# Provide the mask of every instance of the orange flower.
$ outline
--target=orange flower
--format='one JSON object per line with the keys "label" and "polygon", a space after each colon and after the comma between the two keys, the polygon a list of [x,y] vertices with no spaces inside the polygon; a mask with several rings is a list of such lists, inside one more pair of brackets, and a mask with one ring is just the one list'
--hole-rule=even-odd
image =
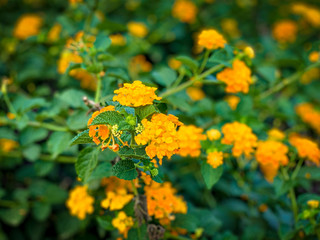
{"label": "orange flower", "polygon": [[59,38],[59,37],[62,27],[60,24],[56,23],[57,24],[54,24],[52,28],[50,30],[48,34],[48,37],[47,37],[50,42],[54,42],[58,40]]}
{"label": "orange flower", "polygon": [[309,61],[312,62],[317,62],[319,60],[319,56],[320,56],[319,52],[315,51],[314,51],[310,53],[309,56]]}
{"label": "orange flower", "polygon": [[42,25],[43,21],[41,17],[35,14],[24,14],[26,15],[22,15],[18,20],[14,29],[14,33],[13,33],[15,37],[23,40],[27,39],[29,37],[37,35],[39,33],[41,25]]}
{"label": "orange flower", "polygon": [[217,74],[217,79],[227,84],[226,91],[228,93],[237,93],[239,92],[248,93],[249,89],[249,85],[252,84],[251,71],[245,64],[243,61],[239,60],[235,60],[232,65],[232,68],[227,68]]}
{"label": "orange flower", "polygon": [[320,25],[320,10],[317,8],[313,6],[302,3],[294,3],[292,6],[292,12],[296,14],[300,15],[308,22],[313,26],[315,27],[319,27]]}
{"label": "orange flower", "polygon": [[143,38],[148,34],[148,30],[145,24],[137,22],[129,22],[127,26],[130,34],[137,37],[142,38]]}
{"label": "orange flower", "polygon": [[179,69],[181,67],[182,63],[179,61],[173,58],[170,58],[168,63],[169,67],[175,70]]}
{"label": "orange flower", "polygon": [[273,33],[273,36],[278,42],[283,43],[288,43],[293,42],[296,40],[297,30],[297,25],[294,21],[288,20],[283,20],[278,22],[274,25],[272,33]]}
{"label": "orange flower", "polygon": [[268,131],[268,135],[270,140],[280,140],[280,141],[284,139],[285,138],[285,134],[281,131],[275,128],[272,129]]}
{"label": "orange flower", "polygon": [[178,19],[182,22],[189,23],[193,23],[195,20],[197,12],[197,8],[195,4],[193,2],[186,0],[176,0],[174,4],[172,10],[172,16]]}
{"label": "orange flower", "polygon": [[189,96],[191,100],[196,101],[203,100],[201,99],[205,98],[205,94],[201,88],[197,87],[188,87],[186,90],[187,95]]}
{"label": "orange flower", "polygon": [[0,151],[4,152],[5,153],[9,152],[13,150],[18,147],[19,143],[13,140],[9,139],[2,138],[1,140],[0,138]]}
{"label": "orange flower", "polygon": [[220,131],[216,129],[211,129],[206,132],[208,133],[206,133],[210,141],[216,140],[220,139],[221,135]]}
{"label": "orange flower", "polygon": [[312,68],[308,70],[302,75],[300,82],[304,84],[308,84],[314,80],[319,79],[320,77],[320,69],[318,68]]}
{"label": "orange flower", "polygon": [[111,41],[111,43],[112,45],[123,46],[126,44],[126,40],[124,36],[121,34],[112,34],[114,35],[110,35],[109,37]]}
{"label": "orange flower", "polygon": [[210,50],[214,50],[220,48],[224,48],[225,44],[227,43],[223,36],[213,29],[208,29],[210,30],[203,30],[200,34],[198,38],[198,45],[206,48]]}
{"label": "orange flower", "polygon": [[231,109],[234,110],[236,109],[238,104],[240,101],[240,97],[233,95],[228,95],[225,99],[225,100],[228,104]]}
{"label": "orange flower", "polygon": [[128,232],[133,225],[134,225],[133,218],[126,215],[127,214],[123,211],[122,211],[118,213],[117,217],[112,220],[112,224],[114,227],[118,229],[119,233],[124,235],[124,238],[127,238],[128,236]]}
{"label": "orange flower", "polygon": [[184,157],[188,156],[189,155],[192,157],[196,157],[200,156],[201,152],[201,145],[200,141],[206,139],[206,137],[203,133],[203,129],[197,127],[192,125],[188,126],[184,125],[179,128],[178,133],[178,138],[180,150],[179,150],[178,154]]}
{"label": "orange flower", "polygon": [[114,191],[110,191],[106,192],[106,197],[105,199],[101,201],[101,206],[106,209],[110,208],[110,211],[119,210],[121,209],[128,203],[133,199],[134,195],[132,194],[128,194],[127,190],[124,188],[119,188],[121,189],[117,189]]}
{"label": "orange flower", "polygon": [[216,168],[223,164],[223,152],[214,151],[209,153],[208,154],[207,159],[207,163],[213,167],[211,168]]}
{"label": "orange flower", "polygon": [[308,124],[313,128],[319,133],[320,133],[320,111],[315,110],[312,104],[308,103],[304,103],[297,105],[295,109],[297,114],[299,115],[304,122]]}
{"label": "orange flower", "polygon": [[253,133],[251,128],[246,125],[242,123],[236,122],[232,122],[234,123],[229,123],[225,124],[222,128],[222,132],[224,135],[223,140],[222,138],[221,143],[230,145],[234,144],[232,150],[233,156],[238,157],[242,154],[244,153],[246,157],[250,157],[251,153],[253,153],[254,149],[257,145],[257,138],[255,134]]}

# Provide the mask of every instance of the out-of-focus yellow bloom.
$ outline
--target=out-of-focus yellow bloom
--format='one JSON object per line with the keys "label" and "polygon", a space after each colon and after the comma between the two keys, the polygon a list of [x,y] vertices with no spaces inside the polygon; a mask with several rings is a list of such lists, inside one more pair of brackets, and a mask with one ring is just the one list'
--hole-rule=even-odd
{"label": "out-of-focus yellow bloom", "polygon": [[196,101],[203,100],[201,99],[205,98],[205,94],[203,90],[201,88],[197,87],[188,87],[186,90],[187,95],[189,96],[191,100]]}
{"label": "out-of-focus yellow bloom", "polygon": [[158,88],[145,86],[141,81],[136,80],[132,84],[126,83],[125,82],[124,87],[123,87],[114,91],[116,95],[113,97],[113,101],[117,101],[122,105],[132,107],[137,107],[142,106],[154,104],[153,103],[154,100],[160,100],[163,98],[156,96],[155,92]]}
{"label": "out-of-focus yellow bloom", "polygon": [[221,134],[219,130],[215,129],[211,129],[206,132],[207,135],[209,140],[212,141],[217,140],[221,138]]}
{"label": "out-of-focus yellow bloom", "polygon": [[210,30],[203,30],[198,37],[198,45],[206,48],[207,49],[212,50],[220,48],[224,48],[225,44],[227,43],[223,36],[213,29],[208,29]]}
{"label": "out-of-focus yellow bloom", "polygon": [[136,74],[140,72],[150,72],[152,69],[152,64],[148,61],[144,55],[137,55],[130,60],[129,65],[129,71],[134,74]]}
{"label": "out-of-focus yellow bloom", "polygon": [[277,174],[279,167],[287,165],[289,161],[287,155],[288,151],[288,147],[282,143],[272,140],[269,140],[265,141],[261,141],[258,143],[258,147],[255,154],[257,162],[258,162],[263,173],[267,181],[272,182],[274,178]]}
{"label": "out-of-focus yellow bloom", "polygon": [[238,104],[240,101],[240,97],[233,95],[228,95],[224,100],[226,101],[231,109],[234,110],[236,109]]}
{"label": "out-of-focus yellow bloom", "polygon": [[62,26],[60,24],[56,23],[50,30],[48,34],[48,40],[52,42],[54,42],[58,40],[59,38],[60,33],[62,29]]}
{"label": "out-of-focus yellow bloom", "polygon": [[122,234],[126,239],[128,236],[128,232],[133,225],[134,225],[133,218],[129,216],[128,217],[124,211],[122,211],[118,213],[117,217],[112,220],[112,225],[116,228],[117,228],[120,234]]}
{"label": "out-of-focus yellow bloom", "polygon": [[7,113],[7,119],[8,117],[11,121],[12,120],[16,118],[16,115],[10,112]]}
{"label": "out-of-focus yellow bloom", "polygon": [[156,156],[160,159],[160,165],[164,156],[166,156],[170,159],[172,155],[177,153],[179,148],[179,142],[177,130],[177,127],[182,125],[178,118],[170,114],[166,115],[161,113],[152,115],[151,122],[144,118],[141,122],[143,127],[143,131],[135,137],[135,140],[138,145],[147,145],[146,150],[147,155],[152,159]]}
{"label": "out-of-focus yellow bloom", "polygon": [[225,33],[232,38],[237,38],[241,36],[240,32],[238,28],[238,24],[236,20],[231,18],[226,18],[221,21],[221,26],[224,33]]}
{"label": "out-of-focus yellow bloom", "polygon": [[59,60],[58,61],[58,71],[60,74],[64,74],[71,63],[82,63],[82,59],[78,54],[68,51],[63,51],[61,55]]}
{"label": "out-of-focus yellow bloom", "polygon": [[317,200],[311,200],[307,201],[308,206],[312,208],[318,208],[319,206],[319,201]]}
{"label": "out-of-focus yellow bloom", "polygon": [[284,139],[285,138],[285,134],[281,131],[278,129],[274,128],[268,131],[268,135],[270,140],[280,140],[280,141]]}
{"label": "out-of-focus yellow bloom", "polygon": [[260,205],[259,206],[259,211],[262,212],[262,213],[267,211],[268,210],[268,206],[266,204],[262,204]]}
{"label": "out-of-focus yellow bloom", "polygon": [[68,200],[67,200],[66,204],[69,209],[71,215],[75,216],[82,220],[86,218],[86,214],[92,214],[94,210],[93,206],[94,200],[94,198],[90,196],[87,192],[87,186],[77,186],[72,190],[70,191]]}
{"label": "out-of-focus yellow bloom", "polygon": [[207,163],[213,167],[211,168],[216,168],[223,164],[223,152],[214,151],[209,153],[208,154],[207,159]]}
{"label": "out-of-focus yellow bloom", "polygon": [[77,3],[81,3],[84,1],[82,0],[69,0],[69,3],[72,5],[76,5]]}
{"label": "out-of-focus yellow bloom", "polygon": [[179,69],[181,67],[182,63],[179,61],[173,58],[170,58],[168,62],[169,67],[175,70]]}
{"label": "out-of-focus yellow bloom", "polygon": [[294,146],[297,149],[299,157],[304,158],[306,158],[317,165],[318,166],[320,166],[320,150],[316,143],[306,138],[298,136],[299,135],[293,134],[289,137],[289,140],[290,144]]}
{"label": "out-of-focus yellow bloom", "polygon": [[315,110],[315,109],[312,104],[308,103],[304,103],[297,105],[295,108],[296,112],[304,122],[308,124],[313,128],[319,133],[320,133],[320,111]]}
{"label": "out-of-focus yellow bloom", "polygon": [[80,84],[81,88],[86,89],[93,91],[97,90],[96,89],[97,80],[92,74],[87,71],[83,69],[74,69],[70,71],[69,75],[80,81]]}
{"label": "out-of-focus yellow bloom", "polygon": [[176,0],[174,4],[172,10],[172,16],[178,19],[182,22],[189,23],[193,23],[195,20],[197,12],[197,8],[195,4],[192,2],[188,0]]}
{"label": "out-of-focus yellow bloom", "polygon": [[0,138],[0,151],[1,151],[6,153],[11,151],[18,147],[18,142],[14,141],[14,140],[2,138],[1,140]]}
{"label": "out-of-focus yellow bloom", "polygon": [[239,92],[248,93],[249,89],[249,85],[252,84],[251,70],[246,65],[243,61],[236,59],[238,60],[233,61],[232,68],[225,68],[224,70],[217,74],[217,79],[227,84],[227,86],[225,90],[227,93],[237,93]]}
{"label": "out-of-focus yellow bloom", "polygon": [[233,144],[232,152],[233,156],[238,157],[242,154],[244,153],[246,157],[250,157],[254,150],[254,149],[257,145],[257,139],[256,135],[252,132],[252,129],[245,124],[237,122],[232,122],[234,123],[229,123],[225,124],[222,128],[222,132],[224,135],[223,140],[222,138],[221,143],[231,145]]}
{"label": "out-of-focus yellow bloom", "polygon": [[315,6],[308,5],[304,3],[294,3],[292,6],[292,12],[296,14],[300,15],[308,22],[313,26],[315,27],[319,27],[320,25],[320,10],[314,7]]}
{"label": "out-of-focus yellow bloom", "polygon": [[144,38],[148,33],[148,29],[145,24],[138,22],[129,22],[127,26],[128,28],[129,33],[134,36],[141,38]]}
{"label": "out-of-focus yellow bloom", "polygon": [[37,35],[39,33],[41,25],[42,25],[43,21],[41,17],[35,14],[23,14],[18,20],[15,26],[13,35],[18,38],[23,40],[28,38],[29,37]]}
{"label": "out-of-focus yellow bloom", "polygon": [[119,188],[121,189],[117,189],[114,191],[109,191],[106,193],[106,197],[105,199],[101,201],[101,206],[106,209],[110,208],[110,211],[119,210],[121,209],[128,203],[132,200],[134,196],[133,194],[129,194],[125,188]]}
{"label": "out-of-focus yellow bloom", "polygon": [[309,61],[311,62],[315,62],[319,61],[319,57],[320,55],[318,51],[314,51],[310,53],[309,56]]}
{"label": "out-of-focus yellow bloom", "polygon": [[112,34],[114,35],[110,35],[109,38],[111,39],[111,43],[112,45],[123,46],[126,44],[126,38],[121,34]]}
{"label": "out-of-focus yellow bloom", "polygon": [[188,126],[184,125],[179,128],[178,133],[179,145],[180,149],[178,153],[180,155],[184,157],[188,156],[189,155],[192,157],[196,157],[200,156],[201,152],[201,141],[206,139],[206,135],[203,134],[203,129],[197,127],[192,125]]}
{"label": "out-of-focus yellow bloom", "polygon": [[294,21],[290,20],[284,20],[277,22],[273,27],[272,34],[273,32],[273,36],[278,42],[283,43],[291,43],[295,41],[296,39],[297,32],[298,30],[297,25]]}
{"label": "out-of-focus yellow bloom", "polygon": [[246,48],[245,46],[244,52],[249,58],[253,59],[255,57],[255,53],[252,47],[248,46]]}
{"label": "out-of-focus yellow bloom", "polygon": [[310,69],[303,74],[300,81],[304,84],[308,84],[314,80],[319,79],[320,79],[320,68],[312,68]]}

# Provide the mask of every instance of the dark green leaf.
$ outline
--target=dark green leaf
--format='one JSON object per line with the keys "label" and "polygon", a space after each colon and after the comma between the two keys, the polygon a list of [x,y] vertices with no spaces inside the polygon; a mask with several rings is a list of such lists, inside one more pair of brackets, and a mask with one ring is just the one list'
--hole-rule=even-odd
{"label": "dark green leaf", "polygon": [[203,161],[201,165],[201,172],[206,185],[208,189],[211,189],[214,184],[219,180],[223,172],[223,167],[222,165],[216,168],[212,168],[212,166]]}
{"label": "dark green leaf", "polygon": [[73,146],[71,145],[82,144],[93,143],[93,141],[91,137],[89,135],[89,130],[86,130],[80,133],[72,139],[70,145]]}
{"label": "dark green leaf", "polygon": [[118,153],[121,157],[128,158],[145,159],[150,159],[147,155],[144,147],[138,148],[133,149],[126,146],[125,146],[121,148],[120,149]]}
{"label": "dark green leaf", "polygon": [[50,137],[47,143],[49,152],[52,154],[52,158],[55,158],[61,153],[69,147],[69,144],[72,138],[72,137],[71,133],[67,132],[54,132]]}
{"label": "dark green leaf", "polygon": [[109,37],[108,36],[103,34],[99,34],[96,38],[95,42],[94,43],[94,47],[99,51],[103,51],[107,50],[107,48],[111,45],[111,41]]}
{"label": "dark green leaf", "polygon": [[191,58],[186,56],[179,56],[175,58],[177,60],[181,62],[182,62],[182,64],[187,66],[194,72],[196,72],[198,68],[199,65],[198,62]]}
{"label": "dark green leaf", "polygon": [[82,180],[80,181],[86,182],[97,165],[98,161],[98,154],[99,152],[97,148],[87,147],[80,152],[76,162],[75,165],[76,170],[78,177]]}
{"label": "dark green leaf", "polygon": [[153,114],[157,112],[160,112],[153,106],[155,105],[146,105],[148,106],[143,106],[135,108],[135,111],[137,115],[138,115],[141,120],[148,117]]}
{"label": "dark green leaf", "polygon": [[132,160],[120,160],[113,166],[112,170],[114,175],[119,178],[122,179],[127,180],[131,180],[135,179],[138,175],[136,168]]}

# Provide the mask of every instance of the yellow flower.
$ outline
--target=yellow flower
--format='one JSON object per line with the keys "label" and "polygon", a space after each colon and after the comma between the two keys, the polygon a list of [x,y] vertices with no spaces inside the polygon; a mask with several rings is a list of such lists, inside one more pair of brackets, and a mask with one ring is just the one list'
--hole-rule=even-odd
{"label": "yellow flower", "polygon": [[287,165],[289,161],[287,155],[288,151],[288,147],[282,143],[272,140],[268,140],[266,141],[262,141],[258,143],[258,147],[255,154],[257,162],[258,162],[263,173],[267,181],[272,182],[274,178],[277,174],[279,167]]}
{"label": "yellow flower", "polygon": [[118,94],[113,97],[113,101],[117,101],[122,105],[132,107],[136,107],[149,105],[153,104],[154,99],[155,100],[161,100],[161,97],[158,97],[154,92],[158,89],[157,88],[145,86],[141,81],[136,80],[132,84],[126,83],[125,82],[124,87],[114,91],[115,94]]}
{"label": "yellow flower", "polygon": [[16,118],[16,115],[10,112],[7,113],[7,119],[8,117],[11,121],[12,120]]}
{"label": "yellow flower", "polygon": [[236,20],[235,19],[227,18],[228,19],[224,19],[221,21],[221,25],[223,32],[224,32],[230,36],[232,38],[237,38],[241,35],[239,30],[238,28],[238,24]]}
{"label": "yellow flower", "polygon": [[217,79],[225,83],[226,83],[227,86],[225,90],[228,93],[237,93],[239,92],[248,93],[249,89],[249,85],[252,84],[251,71],[245,64],[243,61],[237,59],[233,62],[232,67],[233,68],[226,68],[219,73],[217,75]]}
{"label": "yellow flower", "polygon": [[58,61],[58,71],[60,74],[64,74],[71,63],[82,63],[82,59],[78,54],[68,51],[63,51],[61,55],[59,60]]}
{"label": "yellow flower", "polygon": [[262,204],[260,205],[259,206],[259,211],[262,212],[262,213],[267,211],[268,210],[268,206],[266,204]]}
{"label": "yellow flower", "polygon": [[306,158],[317,165],[318,166],[320,166],[320,150],[316,143],[306,138],[298,136],[299,135],[294,134],[289,137],[289,141],[291,145],[292,145],[297,149],[299,157],[304,158]]}
{"label": "yellow flower", "polygon": [[318,27],[320,26],[320,10],[316,8],[313,6],[302,3],[294,3],[292,6],[292,12],[296,14],[300,15],[308,22],[313,26]]}
{"label": "yellow flower", "polygon": [[192,125],[188,126],[184,125],[179,128],[178,133],[178,138],[180,150],[179,150],[178,154],[184,157],[188,156],[189,155],[192,157],[196,157],[200,156],[201,152],[201,145],[200,141],[206,139],[206,137],[203,133],[203,129],[197,127]]}
{"label": "yellow flower", "polygon": [[135,137],[135,140],[138,145],[148,145],[146,148],[146,153],[151,159],[157,156],[162,164],[162,160],[165,155],[170,159],[172,155],[177,153],[179,148],[179,142],[177,130],[178,125],[179,126],[183,124],[177,120],[179,119],[172,115],[167,115],[160,113],[152,115],[151,122],[144,118],[141,122],[143,126],[143,130],[140,134]]}
{"label": "yellow flower", "polygon": [[14,33],[13,33],[15,37],[23,40],[28,38],[29,37],[37,35],[39,33],[41,25],[42,25],[43,21],[41,17],[35,14],[24,14],[26,15],[22,15],[18,20],[14,29]]}
{"label": "yellow flower", "polygon": [[148,33],[148,29],[145,24],[137,22],[129,22],[127,26],[130,34],[132,35],[140,38],[144,38]]}
{"label": "yellow flower", "polygon": [[0,138],[0,151],[5,152],[3,153],[7,153],[13,150],[19,146],[18,142],[14,141],[14,140],[2,138],[1,140]]}
{"label": "yellow flower", "polygon": [[315,110],[312,104],[308,103],[304,103],[297,105],[295,108],[296,112],[301,118],[304,122],[308,124],[313,128],[319,133],[320,133],[320,111]]}
{"label": "yellow flower", "polygon": [[126,44],[126,40],[124,36],[121,34],[112,34],[114,35],[110,35],[109,38],[111,39],[111,43],[112,45],[123,46]]}
{"label": "yellow flower", "polygon": [[319,59],[319,54],[320,56],[319,52],[315,51],[314,51],[310,53],[309,56],[309,61],[312,62],[317,62]]}
{"label": "yellow flower", "polygon": [[221,135],[220,131],[216,129],[211,129],[206,132],[206,133],[210,141],[216,140],[220,139]]}
{"label": "yellow flower", "polygon": [[268,135],[270,140],[280,140],[280,141],[284,139],[285,138],[285,134],[281,131],[275,128],[272,129],[268,131]]}
{"label": "yellow flower", "polygon": [[255,53],[252,47],[248,46],[246,46],[244,50],[244,52],[249,58],[253,59],[255,57]]}
{"label": "yellow flower", "polygon": [[56,23],[50,30],[48,34],[48,39],[50,42],[54,42],[58,40],[59,38],[59,37],[62,27],[60,24]]}
{"label": "yellow flower", "polygon": [[231,109],[234,110],[236,109],[238,104],[240,101],[240,97],[233,95],[228,95],[225,99],[225,100],[228,104]]}
{"label": "yellow flower", "polygon": [[80,81],[80,84],[81,88],[86,89],[93,91],[95,91],[96,90],[97,80],[93,75],[84,69],[80,69],[74,69],[69,72],[69,75],[76,79]]}
{"label": "yellow flower", "polygon": [[82,220],[86,218],[86,214],[92,214],[94,210],[93,206],[94,200],[94,198],[90,196],[87,192],[87,186],[77,186],[72,190],[70,191],[68,200],[67,200],[66,204],[69,209],[71,215],[75,216]]}
{"label": "yellow flower", "polygon": [[224,48],[225,44],[227,43],[223,36],[213,29],[208,29],[210,30],[203,30],[198,37],[198,45],[206,48],[210,50],[214,50],[220,48]]}
{"label": "yellow flower", "polygon": [[242,154],[244,153],[246,157],[250,157],[254,150],[254,147],[258,146],[257,145],[257,138],[255,134],[253,133],[251,128],[246,125],[242,123],[236,122],[232,122],[234,123],[229,123],[225,124],[222,128],[222,132],[224,135],[223,140],[222,138],[221,143],[231,145],[233,144],[232,152],[233,156],[238,157]]}
{"label": "yellow flower", "polygon": [[197,12],[197,8],[195,4],[193,2],[186,0],[176,0],[174,4],[172,10],[172,16],[178,19],[182,22],[189,23],[193,23],[195,20]]}
{"label": "yellow flower", "polygon": [[296,40],[297,30],[297,25],[294,21],[288,20],[284,20],[277,22],[273,27],[272,34],[273,32],[273,36],[278,42],[283,43],[290,43],[295,41]]}
{"label": "yellow flower", "polygon": [[214,151],[209,153],[208,154],[207,159],[207,163],[213,167],[211,168],[217,168],[221,165],[223,164],[223,152]]}
{"label": "yellow flower", "polygon": [[196,101],[203,100],[201,99],[205,98],[205,94],[201,88],[197,87],[188,87],[186,90],[187,95],[189,96],[191,100]]}
{"label": "yellow flower", "polygon": [[179,69],[181,67],[182,63],[179,61],[173,58],[170,58],[168,63],[169,67],[175,70]]}
{"label": "yellow flower", "polygon": [[72,5],[77,5],[75,4],[80,3],[84,1],[82,0],[69,0],[69,3]]}
{"label": "yellow flower", "polygon": [[119,188],[121,189],[117,189],[114,191],[108,191],[106,194],[106,198],[101,202],[101,206],[106,209],[110,208],[110,211],[119,210],[121,209],[128,203],[133,199],[134,195],[132,194],[128,194],[126,189],[124,188]]}
{"label": "yellow flower", "polygon": [[123,211],[122,211],[118,213],[117,217],[112,220],[112,225],[116,228],[117,228],[120,234],[122,234],[126,239],[128,236],[128,232],[130,228],[134,225],[133,218],[126,215],[127,214]]}
{"label": "yellow flower", "polygon": [[152,64],[148,61],[144,55],[138,55],[132,58],[131,59],[129,63],[129,69],[130,73],[135,74],[136,74],[140,72],[150,72],[152,69]]}
{"label": "yellow flower", "polygon": [[312,208],[318,208],[319,206],[319,201],[317,200],[311,200],[307,201],[308,206]]}
{"label": "yellow flower", "polygon": [[308,84],[308,83],[312,82],[312,81],[320,78],[320,69],[318,68],[312,68],[308,70],[302,75],[300,82],[304,84]]}

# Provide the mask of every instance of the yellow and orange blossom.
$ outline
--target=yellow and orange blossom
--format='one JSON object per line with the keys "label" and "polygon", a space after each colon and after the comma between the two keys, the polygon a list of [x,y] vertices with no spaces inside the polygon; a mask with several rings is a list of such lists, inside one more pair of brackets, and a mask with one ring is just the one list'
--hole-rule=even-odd
{"label": "yellow and orange blossom", "polygon": [[278,129],[274,128],[270,130],[269,129],[268,134],[269,140],[276,140],[280,141],[284,139],[286,137],[284,133]]}
{"label": "yellow and orange blossom", "polygon": [[193,87],[188,87],[186,90],[187,95],[189,96],[191,100],[196,101],[203,100],[201,99],[205,98],[205,94],[203,90],[199,87],[195,87],[191,86]]}
{"label": "yellow and orange blossom", "polygon": [[60,33],[62,29],[62,26],[60,24],[56,23],[57,24],[54,24],[48,33],[48,40],[51,42],[57,41],[59,38]]}
{"label": "yellow and orange blossom", "polygon": [[42,25],[43,21],[41,17],[35,14],[24,14],[26,15],[22,15],[18,20],[15,26],[13,35],[17,38],[18,38],[23,40],[28,38],[29,37],[37,35],[39,33],[41,25]]}
{"label": "yellow and orange blossom", "polygon": [[193,23],[195,20],[197,12],[197,8],[195,4],[191,1],[187,0],[176,0],[174,4],[172,10],[172,16],[178,19],[182,22],[189,23]]}
{"label": "yellow and orange blossom", "polygon": [[134,196],[133,194],[129,194],[125,188],[122,188],[118,189],[113,190],[115,191],[110,191],[106,192],[106,198],[102,201],[101,202],[101,206],[106,209],[110,209],[110,211],[119,210],[121,209],[128,203],[132,200]]}
{"label": "yellow and orange blossom", "polygon": [[207,30],[203,30],[198,37],[198,45],[207,48],[205,49],[214,50],[220,48],[224,48],[225,44],[227,43],[223,36],[215,30],[214,29],[211,29]]}
{"label": "yellow and orange blossom", "polygon": [[221,135],[220,131],[216,129],[211,129],[206,132],[206,133],[208,137],[209,140],[211,141],[220,139]]}
{"label": "yellow and orange blossom", "polygon": [[288,20],[284,20],[277,22],[274,26],[272,32],[273,36],[278,42],[283,43],[291,43],[295,41],[298,29],[297,30],[297,25],[294,21]]}
{"label": "yellow and orange blossom", "polygon": [[117,101],[122,105],[132,107],[136,107],[149,105],[153,104],[154,99],[155,100],[161,100],[161,97],[158,97],[154,92],[158,89],[157,88],[145,86],[141,81],[136,80],[132,84],[126,83],[125,82],[124,87],[114,91],[115,94],[118,94],[113,97],[113,101]]}
{"label": "yellow and orange blossom", "polygon": [[318,51],[314,51],[310,53],[309,56],[309,61],[311,62],[315,62],[319,61],[319,59],[320,55]]}
{"label": "yellow and orange blossom", "polygon": [[148,30],[145,24],[138,22],[129,22],[127,26],[128,28],[129,33],[134,36],[141,38],[143,38],[148,34]]}
{"label": "yellow and orange blossom", "polygon": [[246,65],[243,61],[237,59],[238,60],[233,61],[232,68],[225,68],[224,70],[217,74],[217,79],[225,83],[226,83],[227,86],[225,90],[228,93],[237,93],[239,92],[248,93],[249,89],[249,85],[252,84],[251,71]]}
{"label": "yellow and orange blossom", "polygon": [[203,129],[197,127],[192,125],[188,126],[184,125],[179,128],[178,133],[178,138],[180,150],[179,150],[178,154],[184,157],[188,156],[188,155],[192,157],[198,157],[201,153],[201,140],[205,140],[207,136],[203,134]]}
{"label": "yellow and orange blossom", "polygon": [[317,200],[311,200],[307,201],[308,206],[312,208],[318,208],[319,206],[319,201]]}
{"label": "yellow and orange blossom", "polygon": [[211,168],[216,168],[223,164],[223,152],[213,151],[214,152],[209,152],[207,158],[207,163],[213,167]]}
{"label": "yellow and orange blossom", "polygon": [[317,111],[312,104],[308,103],[301,103],[296,106],[295,109],[296,112],[304,122],[308,124],[313,128],[319,133],[320,133],[320,111]]}
{"label": "yellow and orange blossom", "polygon": [[233,110],[236,110],[237,106],[240,101],[240,97],[233,95],[229,95],[227,96],[226,96],[224,100],[228,103],[229,107]]}
{"label": "yellow and orange blossom", "polygon": [[87,192],[87,186],[77,186],[72,190],[70,191],[68,200],[67,200],[66,204],[69,209],[71,215],[75,216],[82,220],[86,218],[86,214],[92,214],[94,210],[93,206],[94,200],[94,198],[90,196]]}
{"label": "yellow and orange blossom", "polygon": [[126,38],[121,34],[113,34],[109,36],[112,45],[120,46],[124,46],[126,43]]}
{"label": "yellow and orange blossom", "polygon": [[18,142],[14,141],[14,140],[2,138],[1,140],[0,138],[0,153],[1,151],[5,153],[6,153],[11,151],[18,147]]}
{"label": "yellow and orange blossom", "polygon": [[128,217],[124,211],[122,211],[118,213],[117,217],[112,220],[112,223],[113,227],[117,228],[120,234],[122,234],[126,239],[128,236],[128,232],[130,228],[134,225],[133,218],[129,216]]}
{"label": "yellow and orange blossom", "polygon": [[179,61],[173,58],[170,58],[168,62],[169,67],[175,70],[179,69],[180,68],[182,64],[181,61]]}

